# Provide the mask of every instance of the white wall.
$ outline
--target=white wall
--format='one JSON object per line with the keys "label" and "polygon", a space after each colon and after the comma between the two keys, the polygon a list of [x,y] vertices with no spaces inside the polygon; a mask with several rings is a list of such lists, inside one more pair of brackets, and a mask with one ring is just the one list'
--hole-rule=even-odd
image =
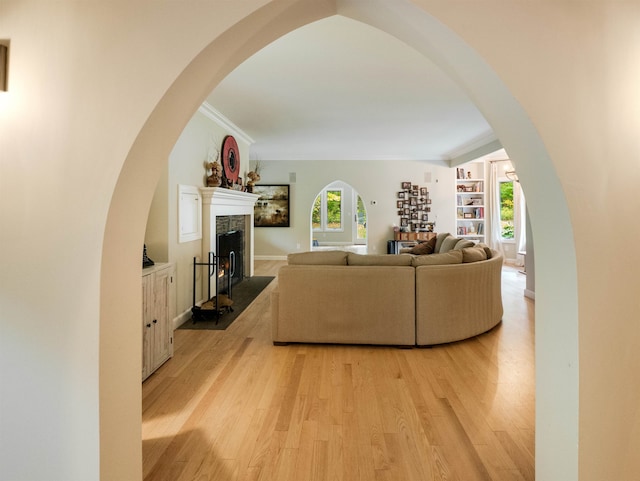
{"label": "white wall", "polygon": [[[455,232],[454,227],[455,202],[454,171],[441,162],[395,160],[397,161],[264,161],[260,184],[289,183],[290,173],[296,173],[296,182],[290,185],[291,228],[256,228],[255,236],[256,256],[281,258],[290,252],[309,250],[311,245],[310,224],[311,207],[318,192],[330,183],[338,180],[348,183],[360,194],[367,209],[368,219],[368,253],[386,254],[386,242],[393,238],[393,224],[399,225],[396,203],[402,180],[428,187],[432,201],[432,219],[437,220],[436,229],[440,231]],[[425,178],[430,178],[432,182],[425,182]]]}

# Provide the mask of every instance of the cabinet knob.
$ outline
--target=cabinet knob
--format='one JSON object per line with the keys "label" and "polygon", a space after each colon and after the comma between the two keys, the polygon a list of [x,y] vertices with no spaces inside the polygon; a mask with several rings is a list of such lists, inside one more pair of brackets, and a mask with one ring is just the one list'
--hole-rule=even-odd
{"label": "cabinet knob", "polygon": [[151,326],[151,324],[149,323],[145,326],[148,328],[152,327]]}
{"label": "cabinet knob", "polygon": [[157,323],[157,319],[154,319],[153,322],[155,325]]}

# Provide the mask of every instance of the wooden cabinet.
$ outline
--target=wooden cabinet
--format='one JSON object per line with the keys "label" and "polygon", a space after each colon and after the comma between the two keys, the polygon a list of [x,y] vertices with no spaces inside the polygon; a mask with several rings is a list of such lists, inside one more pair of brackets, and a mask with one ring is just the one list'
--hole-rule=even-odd
{"label": "wooden cabinet", "polygon": [[142,337],[143,341],[142,358],[142,377],[143,381],[173,355],[173,327],[170,312],[170,304],[173,282],[173,264],[159,264],[142,270],[142,284],[143,301],[142,306]]}

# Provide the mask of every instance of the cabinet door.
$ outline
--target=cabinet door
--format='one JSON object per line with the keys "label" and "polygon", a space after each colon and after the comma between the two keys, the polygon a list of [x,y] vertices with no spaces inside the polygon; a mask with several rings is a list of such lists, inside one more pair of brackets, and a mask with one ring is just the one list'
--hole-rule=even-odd
{"label": "cabinet door", "polygon": [[152,322],[154,318],[154,274],[142,276],[142,339],[143,343],[142,348],[142,379],[144,380],[152,371],[152,351],[153,335],[154,331]]}
{"label": "cabinet door", "polygon": [[169,303],[171,276],[171,269],[167,268],[155,273],[154,292],[154,306],[155,310],[152,322],[153,328],[153,346],[152,350],[153,356],[153,368],[154,370],[172,356],[172,339],[173,331],[169,314]]}

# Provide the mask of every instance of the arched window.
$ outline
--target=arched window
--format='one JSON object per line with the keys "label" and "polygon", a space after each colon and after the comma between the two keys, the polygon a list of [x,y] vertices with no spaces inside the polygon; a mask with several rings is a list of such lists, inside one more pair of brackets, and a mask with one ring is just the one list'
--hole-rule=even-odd
{"label": "arched window", "polygon": [[339,188],[327,188],[320,192],[314,202],[312,212],[312,223],[313,231],[319,232],[340,231],[344,231],[343,218],[343,189]]}

